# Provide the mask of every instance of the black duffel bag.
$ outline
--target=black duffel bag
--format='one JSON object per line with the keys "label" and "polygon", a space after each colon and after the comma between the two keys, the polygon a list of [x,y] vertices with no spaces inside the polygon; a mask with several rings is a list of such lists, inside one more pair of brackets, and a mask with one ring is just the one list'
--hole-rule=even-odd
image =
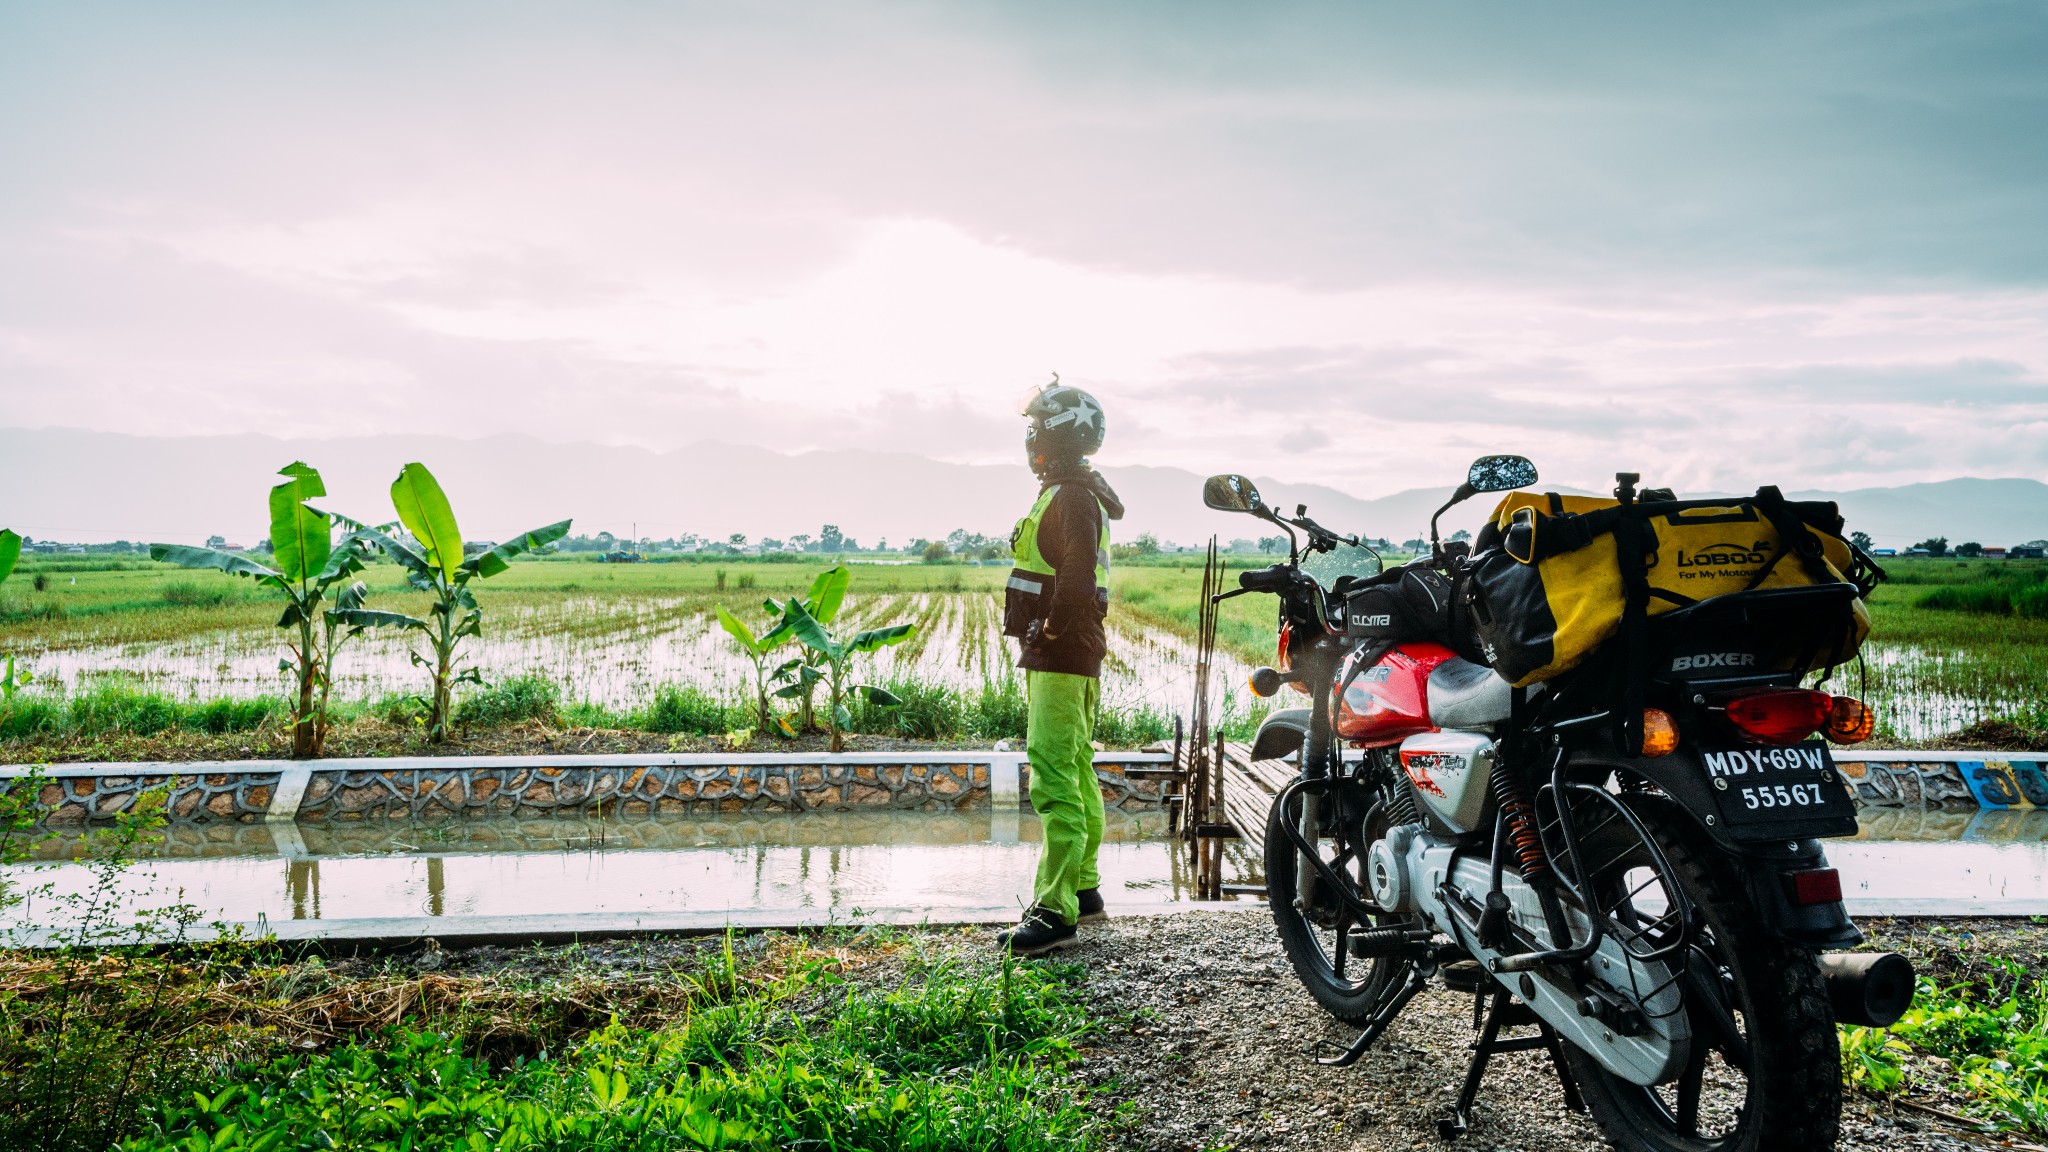
{"label": "black duffel bag", "polygon": [[1472,659],[1478,648],[1471,638],[1468,614],[1460,604],[1451,581],[1436,569],[1417,562],[1398,567],[1351,586],[1343,595],[1345,633],[1348,639],[1366,641],[1370,647],[1383,651],[1401,643],[1432,642],[1445,645],[1464,658]]}

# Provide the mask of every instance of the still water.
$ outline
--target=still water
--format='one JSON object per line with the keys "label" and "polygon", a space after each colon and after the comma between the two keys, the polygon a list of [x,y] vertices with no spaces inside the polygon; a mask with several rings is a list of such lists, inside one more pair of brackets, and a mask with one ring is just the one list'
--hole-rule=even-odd
{"label": "still water", "polygon": [[[182,903],[230,921],[609,913],[720,913],[780,911],[808,918],[827,911],[850,919],[879,908],[930,909],[932,916],[1022,908],[1030,899],[1041,834],[1035,815],[982,812],[876,812],[717,816],[698,819],[397,821],[173,827],[121,881],[133,907]],[[1100,860],[1106,900],[1149,904],[1186,898],[1184,853],[1170,850],[1163,813],[1110,813]],[[6,869],[7,879],[23,887],[50,884],[57,894],[88,892],[95,880],[75,858],[83,842],[67,835],[44,843],[41,864]]]}
{"label": "still water", "polygon": [[[232,921],[351,920],[391,917],[492,917],[543,914],[785,914],[792,919],[855,918],[878,909],[924,910],[935,920],[1019,909],[1029,902],[1041,832],[1033,814],[875,812],[721,816],[681,819],[403,821],[189,826],[172,828],[120,882],[130,907],[191,904],[207,918]],[[1828,845],[1854,912],[1861,914],[2048,914],[2048,810],[1941,813],[1866,812],[1861,836]],[[1101,856],[1104,896],[1113,906],[1159,905],[1191,898],[1185,852],[1168,836],[1163,813],[1110,813]],[[39,861],[0,873],[17,892],[47,884],[54,893],[86,893],[94,884],[75,834],[44,842]],[[17,922],[39,923],[51,904],[46,896],[13,913]]]}

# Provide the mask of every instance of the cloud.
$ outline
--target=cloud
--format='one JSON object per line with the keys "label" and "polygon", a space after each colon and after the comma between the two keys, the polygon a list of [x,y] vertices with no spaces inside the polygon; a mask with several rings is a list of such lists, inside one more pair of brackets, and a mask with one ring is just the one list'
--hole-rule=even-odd
{"label": "cloud", "polygon": [[1377,492],[1437,481],[1483,451],[1526,449],[1557,477],[1594,488],[1618,466],[1725,486],[1767,470],[1783,484],[2041,469],[2048,344],[2048,155],[2033,144],[2048,107],[2048,18],[2033,8],[1900,2],[1786,7],[1497,9],[1332,4],[1245,8],[1018,4],[437,6],[7,8],[0,11],[0,364],[0,424],[66,424],[142,433],[352,434],[423,425],[668,448],[705,434],[793,450],[864,442],[971,462],[1015,457],[1014,392],[1052,370],[1102,396],[1112,419],[1108,459],[1253,471]]}

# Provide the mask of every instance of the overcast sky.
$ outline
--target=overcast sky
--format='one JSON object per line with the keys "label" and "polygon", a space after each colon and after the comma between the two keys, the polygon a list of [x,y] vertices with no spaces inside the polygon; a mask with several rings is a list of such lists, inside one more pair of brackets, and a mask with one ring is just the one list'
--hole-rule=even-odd
{"label": "overcast sky", "polygon": [[1233,468],[1372,494],[1449,482],[1478,451],[1527,451],[1552,481],[1594,487],[1618,468],[1684,487],[1855,487],[1966,475],[2048,477],[2048,7],[2035,3],[1413,4],[981,3],[97,3],[0,1],[0,423],[154,434],[524,433],[667,449],[712,437],[792,450],[860,444],[978,463],[1018,454],[1017,393],[1053,372],[1098,394],[1110,414],[1104,462]]}

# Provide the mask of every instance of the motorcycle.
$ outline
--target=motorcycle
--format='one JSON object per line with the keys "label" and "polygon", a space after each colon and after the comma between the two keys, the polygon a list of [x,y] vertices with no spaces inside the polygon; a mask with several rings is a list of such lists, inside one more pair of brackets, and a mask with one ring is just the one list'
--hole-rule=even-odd
{"label": "motorcycle", "polygon": [[[1357,1063],[1417,994],[1434,984],[1472,995],[1477,1041],[1457,1103],[1438,1126],[1445,1140],[1466,1134],[1489,1058],[1505,1051],[1547,1051],[1567,1106],[1590,1114],[1614,1148],[1662,1152],[1833,1149],[1840,1124],[1841,1086],[1836,1023],[1887,1027],[1911,1004],[1913,967],[1899,955],[1821,951],[1861,944],[1820,840],[1855,833],[1855,809],[1821,737],[1838,716],[1868,716],[1862,704],[1802,687],[1800,671],[1760,672],[1754,662],[1663,659],[1627,693],[1616,693],[1612,662],[1518,690],[1450,638],[1388,638],[1373,596],[1407,581],[1425,608],[1456,593],[1475,559],[1465,543],[1442,544],[1436,522],[1462,499],[1533,485],[1536,467],[1519,456],[1483,457],[1431,522],[1429,555],[1391,569],[1361,540],[1267,507],[1248,478],[1223,474],[1205,482],[1205,504],[1280,526],[1291,541],[1287,561],[1240,574],[1239,587],[1216,598],[1268,593],[1279,599],[1277,662],[1251,676],[1254,694],[1305,693],[1306,705],[1270,712],[1253,742],[1254,759],[1298,759],[1298,772],[1273,801],[1264,844],[1267,897],[1284,952],[1315,1003],[1359,1033],[1348,1049],[1319,1063]],[[1750,652],[1799,626],[1799,596],[1730,594],[1656,617],[1645,640],[1651,652]],[[1623,750],[1619,709],[1642,706],[1641,749]],[[1622,475],[1618,497],[1633,499],[1635,477]]]}

